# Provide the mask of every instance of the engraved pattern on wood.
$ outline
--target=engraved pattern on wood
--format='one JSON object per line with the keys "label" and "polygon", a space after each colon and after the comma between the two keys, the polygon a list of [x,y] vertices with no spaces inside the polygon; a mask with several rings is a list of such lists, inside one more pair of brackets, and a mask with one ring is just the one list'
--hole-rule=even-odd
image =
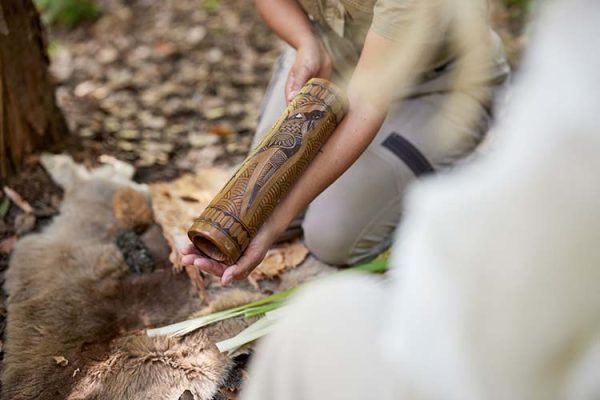
{"label": "engraved pattern on wood", "polygon": [[228,264],[234,263],[244,251],[253,237],[315,156],[320,148],[339,124],[347,109],[347,101],[344,95],[330,82],[320,79],[313,79],[307,83],[282,114],[270,131],[246,159],[221,191],[202,214],[195,221],[188,233],[193,243],[208,256]]}

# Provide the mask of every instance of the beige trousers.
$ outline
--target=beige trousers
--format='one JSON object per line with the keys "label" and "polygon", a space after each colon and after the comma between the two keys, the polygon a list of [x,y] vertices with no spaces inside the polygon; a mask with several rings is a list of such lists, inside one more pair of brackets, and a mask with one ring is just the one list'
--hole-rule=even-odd
{"label": "beige trousers", "polygon": [[[444,93],[434,93],[413,98],[392,104],[386,119],[373,142],[349,170],[311,203],[306,213],[303,225],[306,244],[314,255],[326,263],[337,265],[352,265],[372,258],[390,246],[394,231],[401,218],[404,196],[407,186],[419,176],[451,165],[473,151],[487,128],[489,115],[485,107],[466,93],[452,95],[465,97],[461,100],[480,112],[480,124],[475,127],[469,126],[444,108],[450,95]],[[278,61],[264,99],[254,144],[258,142],[278,118],[286,106],[284,87],[288,73],[294,61],[295,51],[289,47]]]}

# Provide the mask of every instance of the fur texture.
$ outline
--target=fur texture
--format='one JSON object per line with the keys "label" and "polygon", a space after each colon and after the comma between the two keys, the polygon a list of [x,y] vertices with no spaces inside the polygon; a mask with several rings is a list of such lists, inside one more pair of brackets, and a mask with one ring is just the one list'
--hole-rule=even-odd
{"label": "fur texture", "polygon": [[[143,329],[181,321],[199,313],[205,314],[236,306],[258,298],[263,295],[246,282],[239,282],[236,288],[223,288],[218,284],[208,286],[209,305],[204,303],[186,275],[174,273],[169,266],[144,275],[131,275],[114,240],[120,226],[114,214],[113,197],[115,191],[130,187],[149,199],[146,187],[131,183],[132,169],[112,158],[107,165],[90,172],[64,156],[43,156],[43,162],[55,181],[65,188],[65,196],[59,215],[43,232],[25,237],[17,243],[6,276],[5,290],[9,294],[3,377],[3,398],[24,400],[81,399],[174,400],[180,399],[210,400],[230,378],[234,362],[218,352],[214,342],[236,335],[252,321],[235,319],[216,324],[182,338],[149,338],[143,334]],[[318,262],[308,262],[307,266],[294,271],[291,283],[299,283],[312,276],[329,270]],[[148,233],[150,250],[158,250],[162,263],[167,255],[164,241],[155,225]],[[289,280],[283,277],[280,283],[272,281],[270,289],[277,290]],[[59,364],[55,357],[67,359]]]}
{"label": "fur texture", "polygon": [[[201,305],[185,276],[173,276],[169,269],[142,276],[130,275],[121,255],[113,241],[118,228],[112,206],[112,194],[127,183],[111,177],[93,176],[84,178],[70,170],[68,179],[57,178],[67,190],[60,214],[44,232],[26,237],[17,244],[6,277],[6,289],[9,294],[5,365],[3,380],[5,399],[177,399],[186,389],[197,399],[210,399],[227,376],[230,361],[221,355],[203,332],[181,339],[158,338],[152,339],[142,335],[132,335],[146,327],[182,319]],[[54,357],[66,357],[68,365],[58,365]]]}

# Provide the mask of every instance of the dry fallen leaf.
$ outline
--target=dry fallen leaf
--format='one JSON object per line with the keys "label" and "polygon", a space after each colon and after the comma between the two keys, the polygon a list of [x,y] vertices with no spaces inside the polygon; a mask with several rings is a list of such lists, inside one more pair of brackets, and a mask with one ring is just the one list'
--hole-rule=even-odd
{"label": "dry fallen leaf", "polygon": [[269,250],[264,260],[250,275],[251,280],[256,281],[254,282],[264,279],[272,279],[278,276],[287,269],[294,268],[300,265],[306,258],[309,252],[308,250],[301,241],[298,240]]}
{"label": "dry fallen leaf", "polygon": [[204,133],[190,132],[188,135],[188,141],[190,145],[194,148],[202,148],[208,146],[213,145],[219,142],[219,138],[215,135]]}
{"label": "dry fallen leaf", "polygon": [[211,120],[215,120],[224,117],[226,114],[226,109],[223,107],[215,107],[204,111],[204,115],[206,119]]}
{"label": "dry fallen leaf", "polygon": [[[188,174],[172,182],[150,184],[150,190],[152,201],[152,205],[156,222],[162,227],[163,233],[171,248],[170,260],[176,269],[182,269],[178,254],[178,249],[188,244],[187,230],[191,225],[193,221],[206,207],[231,176],[231,170],[222,168],[207,168],[199,170],[195,175]],[[199,279],[199,275],[193,270],[188,270],[191,279],[195,280]]]}
{"label": "dry fallen leaf", "polygon": [[233,128],[230,124],[222,123],[209,126],[208,131],[212,134],[219,136],[227,136],[231,135],[235,132]]}
{"label": "dry fallen leaf", "polygon": [[0,241],[0,253],[3,254],[9,254],[12,250],[17,240],[16,236],[12,236]]}
{"label": "dry fallen leaf", "polygon": [[284,248],[284,255],[285,263],[287,268],[294,268],[298,266],[305,260],[309,253],[308,248],[299,240],[287,244]]}
{"label": "dry fallen leaf", "polygon": [[286,269],[285,261],[283,253],[280,249],[270,249],[265,258],[251,273],[251,277],[256,280],[265,279],[269,279],[277,276]]}
{"label": "dry fallen leaf", "polygon": [[63,356],[54,356],[53,358],[56,363],[56,365],[58,365],[62,367],[66,367],[68,365],[69,361]]}
{"label": "dry fallen leaf", "polygon": [[175,159],[175,163],[179,168],[186,169],[194,169],[211,167],[217,158],[223,154],[223,152],[221,148],[217,146],[210,146],[199,149],[193,149],[186,153]]}

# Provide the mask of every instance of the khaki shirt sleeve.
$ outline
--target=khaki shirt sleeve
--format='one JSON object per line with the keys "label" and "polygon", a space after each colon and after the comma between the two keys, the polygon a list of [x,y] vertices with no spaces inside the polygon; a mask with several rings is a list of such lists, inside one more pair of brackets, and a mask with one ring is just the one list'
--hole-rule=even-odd
{"label": "khaki shirt sleeve", "polygon": [[[374,7],[371,29],[385,38],[396,41],[406,40],[410,35],[412,29],[418,24],[423,28],[422,24],[427,24],[426,31],[430,33],[431,37],[435,37],[435,33],[440,33],[446,29],[448,21],[443,18],[442,13],[443,8],[438,0],[377,0]],[[424,10],[427,17],[422,18]]]}
{"label": "khaki shirt sleeve", "polygon": [[385,38],[392,40],[397,40],[401,38],[411,23],[411,13],[410,9],[412,0],[377,0],[374,7],[371,29]]}

